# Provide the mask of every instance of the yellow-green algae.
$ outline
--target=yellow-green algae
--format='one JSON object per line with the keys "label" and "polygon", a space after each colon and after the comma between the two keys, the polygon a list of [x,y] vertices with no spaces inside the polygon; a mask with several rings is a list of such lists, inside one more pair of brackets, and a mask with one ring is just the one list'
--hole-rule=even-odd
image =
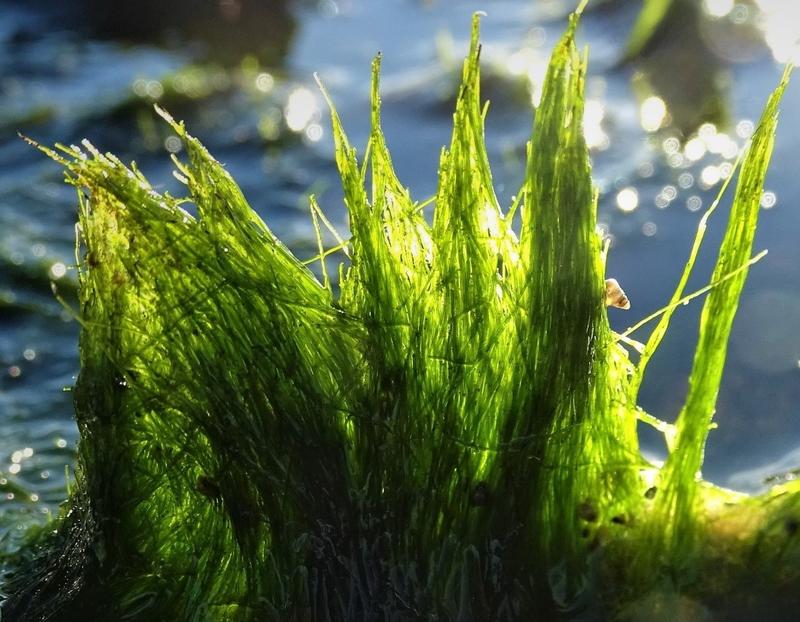
{"label": "yellow-green algae", "polygon": [[[349,265],[342,269],[338,294],[290,253],[248,205],[232,178],[182,126],[161,112],[186,145],[189,162],[175,164],[190,193],[181,199],[156,192],[138,171],[90,146],[45,151],[63,165],[79,193],[80,363],[75,403],[80,435],[77,480],[55,534],[34,536],[6,585],[5,620],[465,620],[638,619],[643,615],[755,615],[798,606],[800,487],[789,483],[755,499],[716,488],[696,478],[718,391],[728,335],[749,262],[760,197],[787,74],[769,101],[743,162],[728,227],[703,313],[689,396],[674,428],[635,407],[645,364],[663,337],[685,280],[636,364],[609,327],[603,302],[605,253],[595,228],[597,200],[581,126],[586,58],[575,47],[576,14],[552,58],[534,125],[525,178],[516,204],[504,213],[494,193],[482,130],[486,111],[479,97],[478,17],[455,111],[452,143],[442,154],[432,223],[395,175],[380,127],[379,59],[373,65],[372,127],[365,160],[359,162],[331,105],[337,162],[350,215]],[[668,431],[671,454],[661,471],[641,458],[635,433],[639,418]],[[516,208],[520,210],[519,236],[511,228]],[[196,205],[197,217],[184,210],[186,200]]]}

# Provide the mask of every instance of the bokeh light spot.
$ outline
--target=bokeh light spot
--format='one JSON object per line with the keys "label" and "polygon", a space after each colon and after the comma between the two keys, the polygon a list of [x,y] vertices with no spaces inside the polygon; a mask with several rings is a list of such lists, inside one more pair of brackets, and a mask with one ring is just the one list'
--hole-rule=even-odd
{"label": "bokeh light spot", "polygon": [[706,154],[706,146],[704,141],[700,137],[695,137],[688,141],[684,149],[685,156],[691,161],[698,161]]}
{"label": "bokeh light spot", "polygon": [[735,0],[703,0],[703,9],[709,16],[717,18],[725,17],[727,15],[734,9],[735,4]]}
{"label": "bokeh light spot", "polygon": [[654,132],[661,128],[667,116],[667,108],[664,100],[656,96],[650,96],[643,101],[640,107],[640,116],[643,129],[649,132]]}
{"label": "bokeh light spot", "polygon": [[301,87],[296,89],[290,94],[284,112],[287,126],[293,131],[298,132],[304,130],[309,123],[313,120],[318,111],[317,103],[315,98],[311,91],[306,88]]}
{"label": "bokeh light spot", "polygon": [[777,199],[776,194],[771,191],[765,191],[762,195],[760,202],[760,206],[765,209],[770,209],[776,205]]}
{"label": "bokeh light spot", "polygon": [[67,270],[65,264],[61,262],[55,262],[50,268],[50,276],[55,279],[60,279],[65,275]]}
{"label": "bokeh light spot", "polygon": [[268,73],[264,72],[258,74],[255,80],[256,89],[264,93],[270,92],[274,86],[274,79],[272,75]]}
{"label": "bokeh light spot", "polygon": [[721,176],[719,168],[716,166],[710,165],[703,169],[700,176],[700,184],[706,189],[710,188],[719,183]]}
{"label": "bokeh light spot", "polygon": [[694,212],[698,211],[702,208],[703,202],[701,198],[697,195],[693,195],[688,198],[686,202],[686,206],[689,211]]}
{"label": "bokeh light spot", "polygon": [[632,187],[626,187],[619,191],[616,197],[616,202],[619,209],[624,212],[629,213],[634,211],[639,206],[639,199],[637,190]]}
{"label": "bokeh light spot", "polygon": [[656,235],[657,231],[657,225],[654,223],[649,221],[642,224],[642,233],[648,237],[652,237]]}

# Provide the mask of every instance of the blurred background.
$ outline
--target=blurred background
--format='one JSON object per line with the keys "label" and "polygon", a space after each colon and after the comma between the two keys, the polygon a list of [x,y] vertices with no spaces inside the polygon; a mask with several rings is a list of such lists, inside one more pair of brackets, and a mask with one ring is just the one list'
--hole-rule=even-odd
{"label": "blurred background", "polygon": [[[78,324],[51,292],[51,283],[66,302],[75,298],[74,241],[75,197],[58,166],[17,138],[18,131],[46,144],[90,142],[137,164],[158,189],[180,192],[167,154],[181,155],[181,143],[151,109],[155,101],[184,121],[236,178],[253,206],[301,259],[317,254],[306,197],[313,191],[337,228],[347,230],[326,112],[311,73],[317,72],[330,91],[353,143],[363,150],[368,132],[370,60],[382,51],[385,130],[399,176],[420,201],[434,193],[440,148],[449,142],[453,105],[473,10],[483,10],[483,96],[491,101],[486,133],[499,197],[507,206],[522,182],[525,147],[549,54],[576,0],[142,0],[114,3],[101,0],[0,0],[0,538],[6,546],[32,520],[45,520],[66,497],[65,468],[71,468],[77,437],[69,389],[78,371]],[[609,310],[613,326],[620,331],[667,303],[686,259],[698,221],[731,170],[786,62],[799,59],[800,5],[790,0],[649,0],[644,15],[641,0],[592,0],[582,22],[578,40],[591,48],[585,125],[600,193],[600,223],[611,242],[608,275],[619,279],[632,301],[631,311]],[[789,477],[800,464],[800,187],[800,85],[797,78],[787,91],[755,249],[770,250],[768,257],[752,269],[734,329],[714,430],[707,447],[704,475],[716,483],[748,491],[758,490],[771,475]],[[651,365],[640,405],[658,418],[674,421],[686,393],[701,300],[677,311],[671,330]],[[706,284],[725,225],[731,194],[713,219],[689,292]],[[643,428],[643,444],[652,457],[665,454],[659,435]]]}

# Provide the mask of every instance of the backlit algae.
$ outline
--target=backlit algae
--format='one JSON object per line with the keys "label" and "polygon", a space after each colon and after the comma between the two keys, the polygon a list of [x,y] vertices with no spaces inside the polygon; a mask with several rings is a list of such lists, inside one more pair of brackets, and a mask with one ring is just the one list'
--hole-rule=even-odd
{"label": "backlit algae", "polygon": [[[75,390],[76,417],[81,431],[75,487],[54,528],[32,536],[5,587],[4,620],[247,620],[306,621],[636,619],[694,619],[791,612],[798,604],[800,487],[790,483],[756,499],[721,490],[696,478],[714,408],[730,326],[751,257],[752,240],[785,77],[771,98],[741,166],[731,217],[705,304],[688,399],[674,427],[636,409],[636,397],[645,367],[682,298],[685,277],[642,351],[631,358],[606,320],[604,250],[596,226],[596,199],[582,127],[585,58],[574,47],[577,14],[552,55],[518,202],[504,213],[494,194],[483,134],[477,16],[455,111],[452,143],[442,153],[432,221],[397,178],[380,128],[379,59],[373,65],[372,128],[366,154],[359,162],[331,105],[336,154],[352,231],[336,291],[324,269],[322,283],[290,253],[248,205],[232,178],[182,126],[161,112],[184,142],[189,161],[175,164],[189,194],[181,199],[156,192],[137,170],[89,146],[45,151],[62,165],[79,194],[80,374]],[[672,453],[660,471],[640,456],[635,428],[640,420],[664,430]],[[708,217],[704,217],[686,274],[690,271]],[[312,198],[314,223],[325,220]]]}

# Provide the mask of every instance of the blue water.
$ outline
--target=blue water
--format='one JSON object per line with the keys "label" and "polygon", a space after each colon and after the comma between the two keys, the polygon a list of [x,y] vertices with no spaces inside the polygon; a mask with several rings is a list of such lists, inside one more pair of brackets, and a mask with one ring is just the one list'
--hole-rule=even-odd
{"label": "blue water", "polygon": [[[44,143],[77,143],[83,138],[138,164],[158,188],[176,188],[167,151],[179,148],[149,107],[177,73],[200,61],[207,94],[168,98],[162,102],[227,165],[251,202],[279,236],[304,258],[316,253],[304,197],[313,190],[339,230],[347,226],[333,161],[329,127],[312,74],[317,71],[334,99],[353,143],[363,148],[368,130],[369,63],[376,52],[383,53],[384,124],[398,174],[417,199],[433,194],[440,148],[450,140],[454,88],[473,10],[483,8],[484,95],[492,101],[487,124],[487,138],[499,196],[508,204],[520,183],[531,122],[531,98],[526,80],[516,74],[542,64],[563,29],[570,2],[509,0],[488,3],[398,0],[326,0],[292,5],[274,29],[285,34],[276,58],[210,70],[217,49],[178,39],[120,41],[87,30],[80,9],[0,1],[0,514],[0,533],[55,512],[65,496],[65,468],[71,468],[78,439],[68,390],[76,376],[78,327],[69,308],[74,296],[74,190],[62,183],[61,169],[15,136],[18,130]],[[592,156],[600,197],[600,220],[613,239],[607,275],[617,277],[633,302],[630,312],[610,310],[612,324],[620,331],[667,302],[686,257],[699,218],[719,189],[719,165],[730,163],[783,69],[755,26],[756,9],[698,22],[702,47],[690,43],[693,23],[678,27],[669,40],[680,49],[647,64],[618,64],[639,2],[601,2],[583,18],[579,39],[591,49],[587,91],[599,133]],[[800,220],[794,198],[800,195],[800,179],[795,170],[800,151],[800,87],[795,82],[787,91],[772,165],[756,249],[769,248],[769,256],[751,271],[732,339],[714,430],[708,444],[703,475],[717,483],[755,491],[768,474],[800,466],[800,330]],[[678,311],[641,394],[642,407],[661,419],[673,421],[685,396],[700,308],[697,302]],[[660,131],[644,131],[639,106],[663,80],[676,87]],[[728,201],[713,220],[690,291],[706,284],[723,229]],[[663,442],[645,429],[642,439],[649,454],[663,456]],[[704,100],[716,92],[726,113],[703,116]],[[709,120],[692,148],[672,138],[684,130],[686,139]],[[618,208],[632,188],[639,200],[629,212]],[[51,280],[62,295],[66,307],[51,292]]]}

